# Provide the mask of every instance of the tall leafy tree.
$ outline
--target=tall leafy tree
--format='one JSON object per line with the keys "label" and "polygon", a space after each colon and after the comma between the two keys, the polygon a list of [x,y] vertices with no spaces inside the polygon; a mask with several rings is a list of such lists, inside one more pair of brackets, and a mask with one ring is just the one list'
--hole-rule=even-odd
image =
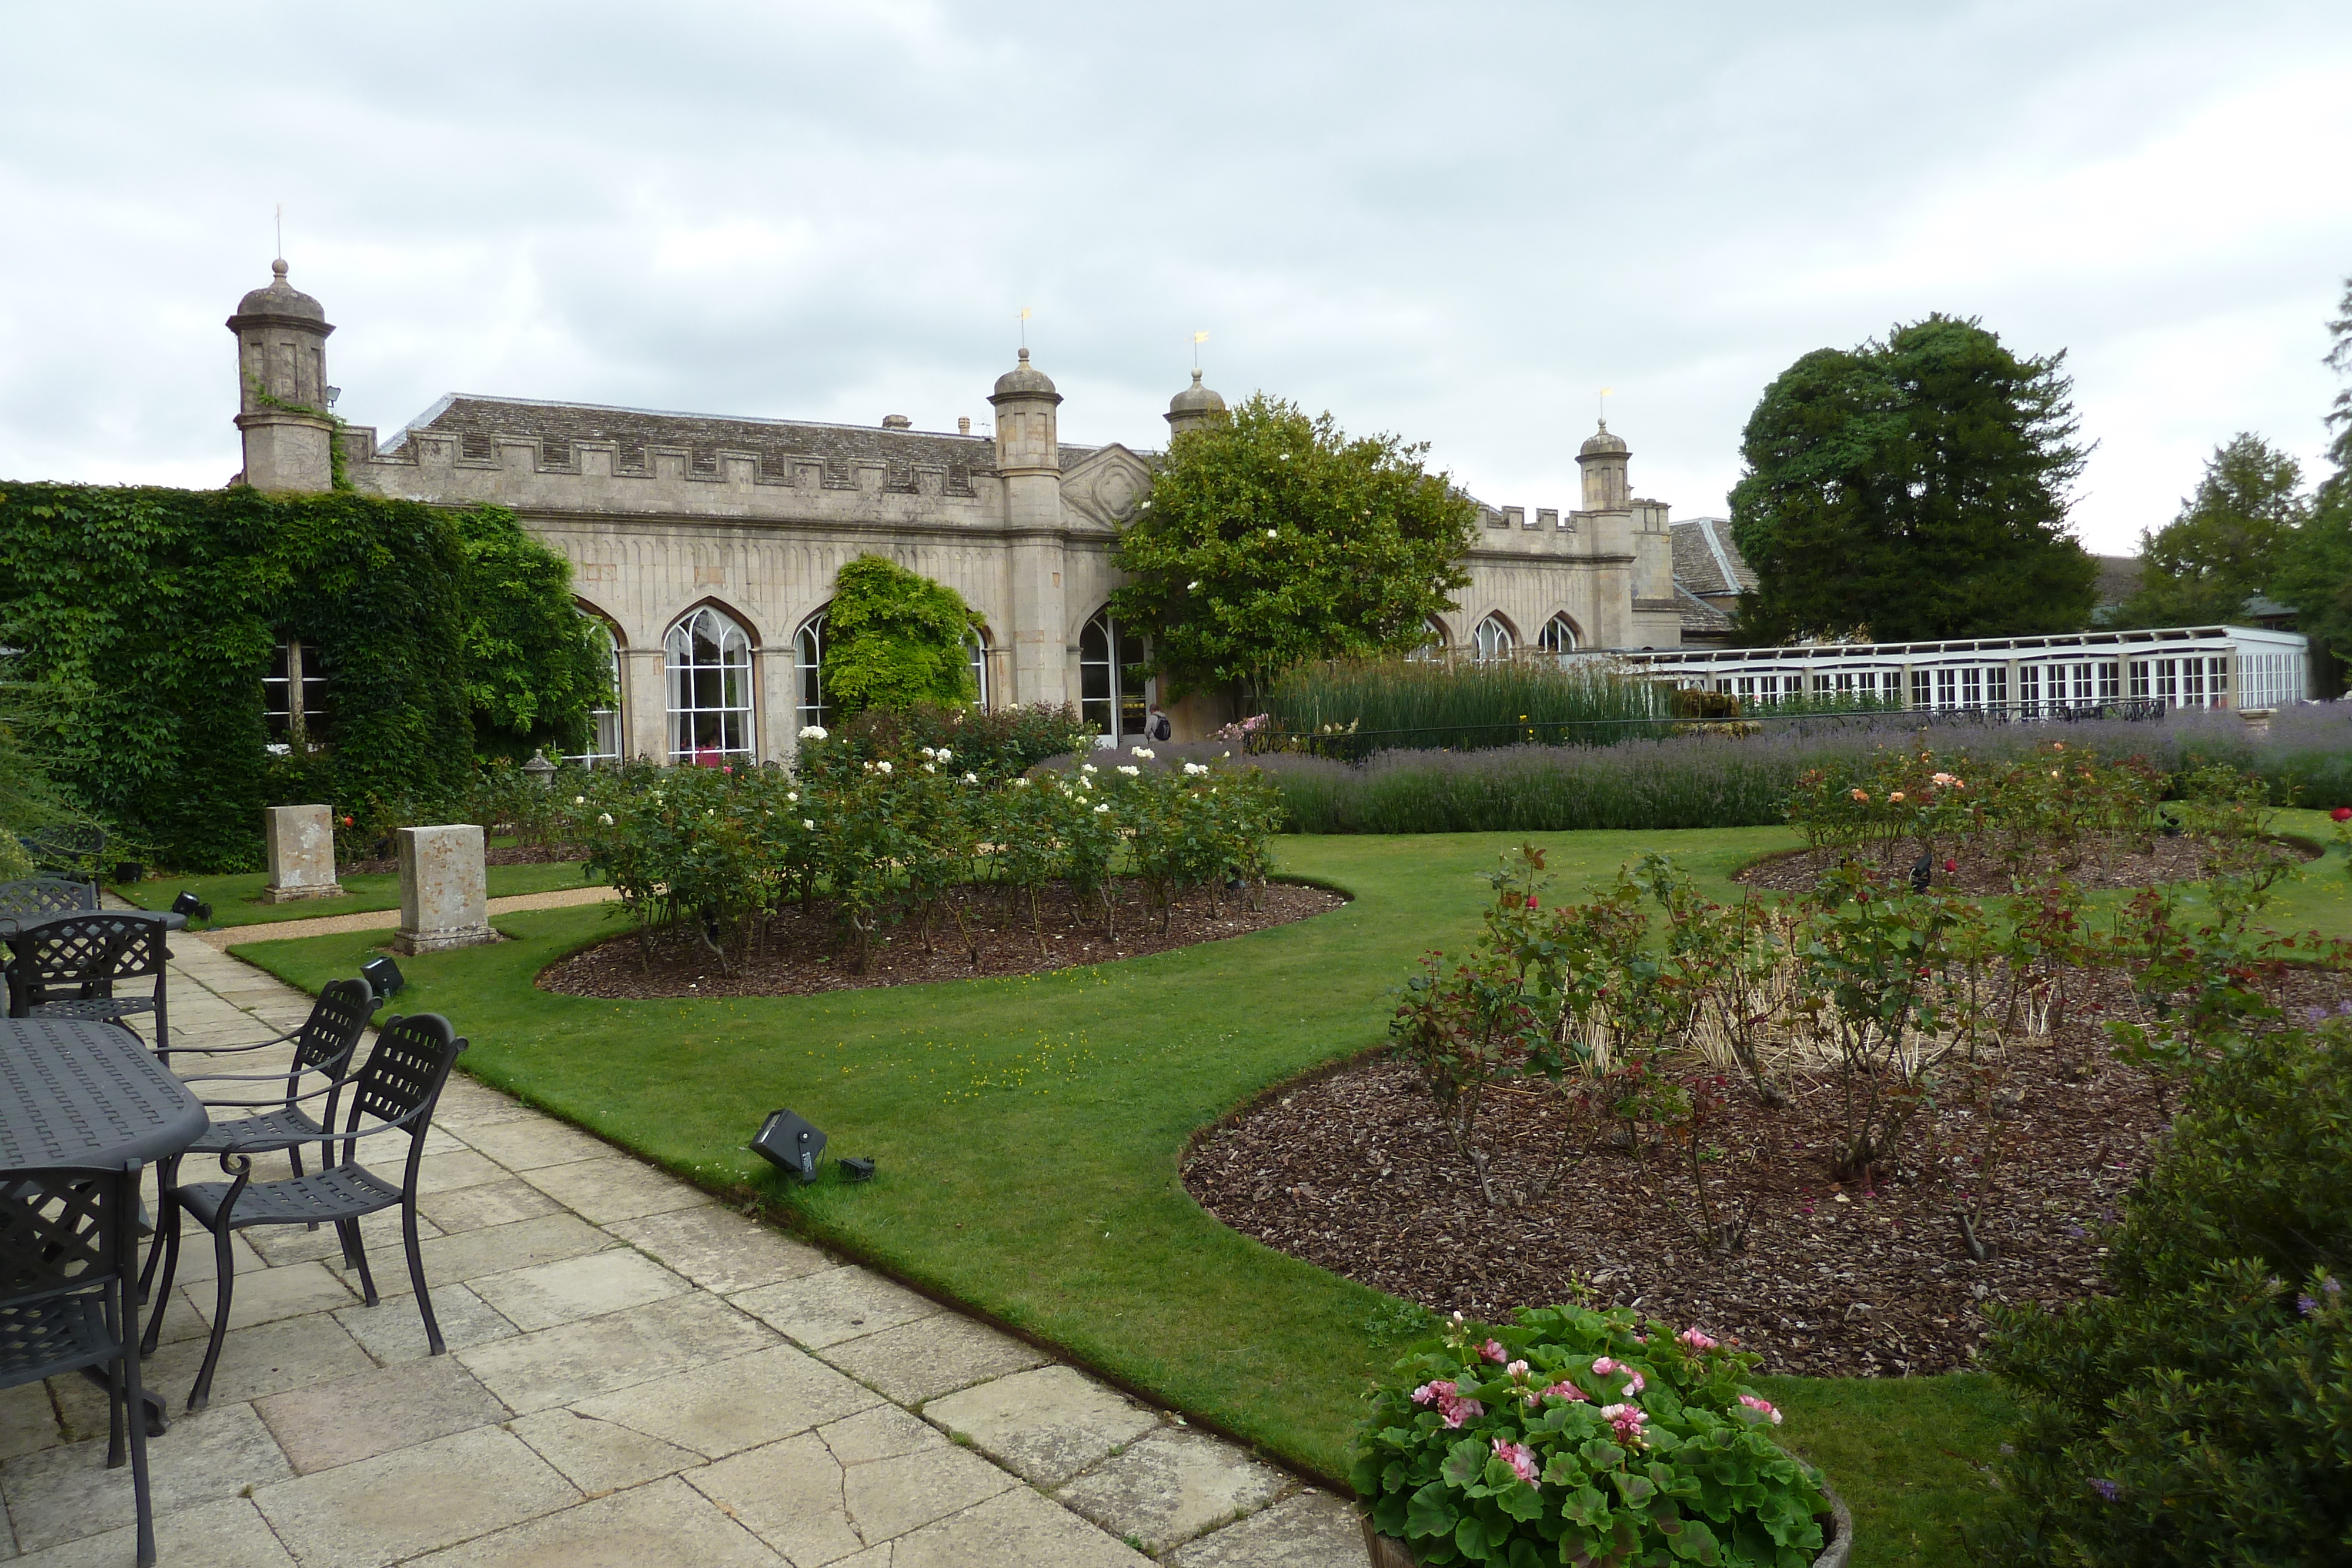
{"label": "tall leafy tree", "polygon": [[1152,630],[1154,664],[1177,691],[1238,683],[1252,688],[1309,659],[1408,653],[1427,641],[1426,625],[1470,580],[1461,563],[1476,534],[1476,505],[1422,462],[1428,449],[1388,434],[1349,438],[1328,413],[1310,418],[1294,404],[1260,392],[1221,422],[1175,436],[1147,503],[1121,533],[1113,559],[1133,580],[1111,599],[1115,615]]}
{"label": "tall leafy tree", "polygon": [[968,643],[979,618],[955,591],[880,557],[866,555],[845,563],[837,572],[835,596],[827,611],[822,676],[825,695],[837,711],[848,715],[872,706],[900,711],[925,703],[952,706],[969,703],[974,696]]}
{"label": "tall leafy tree", "polygon": [[2283,559],[2310,514],[2310,501],[2301,494],[2302,472],[2295,459],[2254,434],[2242,434],[2215,449],[2195,494],[2184,500],[2176,518],[2160,530],[2143,533],[2141,585],[2123,608],[2116,623],[2130,626],[2162,626],[2242,620],[2246,599],[2268,591]]}
{"label": "tall leafy tree", "polygon": [[2334,340],[2326,362],[2347,379],[2326,419],[2335,433],[2327,455],[2335,471],[2318,485],[2310,517],[2284,554],[2269,591],[2297,609],[2297,628],[2341,662],[2352,664],[2352,277],[2347,277],[2339,307],[2341,316],[2328,324]]}
{"label": "tall leafy tree", "polygon": [[1731,494],[1734,535],[1760,581],[1739,607],[1738,632],[1758,643],[1815,636],[1864,635],[1884,641],[2070,631],[2085,623],[2095,598],[2095,564],[2067,528],[2065,492],[2084,465],[2061,354],[2021,359],[1975,320],[1934,315],[1853,350],[1807,353],[1766,389],[1743,434],[1745,474]]}

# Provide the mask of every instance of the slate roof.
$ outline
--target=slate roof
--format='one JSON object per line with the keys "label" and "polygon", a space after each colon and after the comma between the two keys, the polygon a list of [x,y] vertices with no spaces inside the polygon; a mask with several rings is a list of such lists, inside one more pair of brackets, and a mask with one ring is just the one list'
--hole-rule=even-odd
{"label": "slate roof", "polygon": [[1727,518],[1703,517],[1670,524],[1674,577],[1679,586],[1702,598],[1731,597],[1756,587],[1758,580],[1732,539]]}
{"label": "slate roof", "polygon": [[[881,464],[895,471],[915,465],[971,475],[993,473],[993,437],[799,421],[731,417],[451,393],[404,430],[384,449],[396,451],[415,430],[457,434],[461,458],[491,458],[497,435],[541,438],[550,465],[568,464],[572,442],[608,441],[617,444],[616,472],[644,471],[647,444],[689,449],[689,472],[716,474],[720,450],[757,454],[762,477],[786,478],[791,460],[823,460],[829,482],[846,483],[853,464]],[[1066,469],[1100,449],[1064,444],[1059,451]]]}
{"label": "slate roof", "polygon": [[1676,597],[1682,628],[1685,633],[1717,634],[1727,632],[1731,623],[1730,616],[1722,609],[1699,597],[1677,581]]}

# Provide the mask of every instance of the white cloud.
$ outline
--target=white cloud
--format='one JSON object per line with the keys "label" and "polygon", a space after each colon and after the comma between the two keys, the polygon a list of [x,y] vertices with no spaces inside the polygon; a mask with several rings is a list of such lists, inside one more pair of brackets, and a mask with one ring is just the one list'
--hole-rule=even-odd
{"label": "white cloud", "polygon": [[1979,316],[2021,350],[2067,350],[2094,457],[2078,517],[2104,549],[2168,516],[2212,444],[2249,428],[2315,455],[2328,396],[2323,325],[2352,253],[2352,16],[2339,4],[1811,4],[1652,7],[1515,4],[1281,8],[1205,0],[1177,11],[1045,5],[1005,15],[954,4],[466,6],[420,0],[394,17],[151,4],[47,9],[12,21],[12,53],[56,67],[18,77],[0,112],[0,475],[217,484],[236,464],[226,314],[266,275],[271,204],[285,202],[294,279],[327,303],[345,414],[394,426],[451,390],[866,422],[900,412],[932,428],[980,418],[1026,304],[1038,361],[1062,385],[1068,437],[1152,444],[1204,328],[1211,383],[1234,398],[1259,386],[1419,440],[1482,496],[1538,506],[1568,501],[1598,385],[1636,452],[1636,485],[1687,514],[1721,509],[1745,416],[1764,383],[1798,355],[1939,309]]}

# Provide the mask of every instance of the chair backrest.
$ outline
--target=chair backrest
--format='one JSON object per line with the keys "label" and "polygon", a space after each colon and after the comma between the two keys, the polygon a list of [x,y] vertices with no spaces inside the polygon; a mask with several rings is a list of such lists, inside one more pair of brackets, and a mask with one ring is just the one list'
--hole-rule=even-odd
{"label": "chair backrest", "polygon": [[92,823],[65,822],[46,825],[18,838],[39,870],[74,870],[94,862],[101,854],[108,838],[103,829]]}
{"label": "chair backrest", "polygon": [[[131,1171],[78,1168],[50,1168],[17,1172],[0,1178],[0,1309],[100,1284],[125,1270],[127,1258],[135,1256],[135,1226],[129,1212],[116,1224],[118,1210],[137,1200],[136,1166]],[[5,1333],[5,1315],[0,1315],[0,1333]],[[119,1250],[110,1254],[110,1238]]]}
{"label": "chair backrest", "polygon": [[373,1013],[373,988],[362,979],[334,980],[324,987],[294,1040],[294,1067],[340,1077]]}
{"label": "chair backrest", "polygon": [[446,1018],[433,1013],[387,1019],[365,1063],[352,1080],[352,1096],[346,1133],[356,1131],[362,1115],[391,1123],[415,1114],[410,1130],[420,1140],[453,1063],[468,1042],[456,1035]]}
{"label": "chair backrest", "polygon": [[100,908],[98,887],[94,884],[52,877],[35,878],[0,883],[0,916],[6,916],[91,910]]}
{"label": "chair backrest", "polygon": [[168,957],[163,918],[149,912],[98,911],[49,919],[18,940],[16,969],[20,984],[45,990],[128,978],[162,976]]}

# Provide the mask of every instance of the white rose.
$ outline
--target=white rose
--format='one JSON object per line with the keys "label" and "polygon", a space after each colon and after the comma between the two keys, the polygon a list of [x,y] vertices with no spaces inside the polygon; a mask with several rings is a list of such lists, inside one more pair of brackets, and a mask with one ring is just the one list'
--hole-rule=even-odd
{"label": "white rose", "polygon": [[886,776],[892,774],[894,766],[887,760],[875,764],[876,771]]}
{"label": "white rose", "polygon": [[574,802],[575,806],[584,806],[585,802],[584,795],[576,795]]}
{"label": "white rose", "polygon": [[1108,804],[1098,804],[1094,809],[1095,813],[1107,813],[1110,809]]}
{"label": "white rose", "polygon": [[1153,750],[1140,747],[1131,747],[1131,755],[1139,758],[1153,758],[1157,755]]}
{"label": "white rose", "polygon": [[937,765],[928,761],[923,764],[923,770],[928,774],[937,774]]}
{"label": "white rose", "polygon": [[614,826],[614,820],[610,813],[603,813],[598,819],[600,825],[608,828]]}
{"label": "white rose", "polygon": [[1185,775],[1194,777],[1206,775],[1210,771],[1205,765],[1188,761],[1183,764],[1182,769]]}
{"label": "white rose", "polygon": [[1187,584],[1187,591],[1198,591],[1202,586],[1202,580],[1195,580]]}
{"label": "white rose", "polygon": [[1011,780],[1012,785],[1016,788],[1028,788],[1032,780],[1025,777],[1018,777]]}
{"label": "white rose", "polygon": [[941,763],[945,763],[952,760],[952,753],[949,748],[941,747],[936,753],[936,759]]}
{"label": "white rose", "polygon": [[814,831],[816,825],[812,819],[803,819],[802,825],[805,831]]}
{"label": "white rose", "polygon": [[962,781],[968,784],[977,784],[979,780],[975,772],[967,771],[962,777]]}
{"label": "white rose", "polygon": [[1272,528],[1268,528],[1265,532],[1265,537],[1271,539],[1278,538],[1278,530]]}
{"label": "white rose", "polygon": [[799,796],[797,791],[788,791],[786,799],[789,803],[797,803],[799,800]]}
{"label": "white rose", "polygon": [[927,746],[919,748],[919,755],[927,759],[932,758],[934,755],[933,748]]}
{"label": "white rose", "polygon": [[1097,766],[1090,763],[1081,763],[1080,768],[1080,773],[1090,775],[1097,771]]}
{"label": "white rose", "polygon": [[828,738],[828,732],[824,727],[817,725],[809,725],[799,730],[799,739],[822,741]]}
{"label": "white rose", "polygon": [[1121,765],[1116,769],[1119,774],[1132,778],[1139,776],[1139,768],[1131,765]]}

